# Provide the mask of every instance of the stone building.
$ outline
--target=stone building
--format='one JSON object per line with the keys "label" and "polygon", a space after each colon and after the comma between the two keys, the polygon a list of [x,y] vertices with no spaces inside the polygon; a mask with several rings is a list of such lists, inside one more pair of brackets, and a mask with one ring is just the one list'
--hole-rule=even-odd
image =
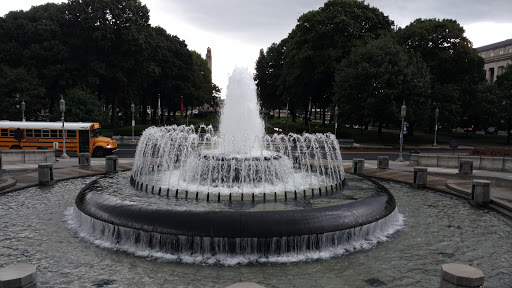
{"label": "stone building", "polygon": [[498,75],[502,74],[507,64],[512,64],[512,39],[508,39],[503,41],[491,44],[476,48],[477,53],[485,60],[484,68],[486,72],[486,77],[489,83],[493,84]]}

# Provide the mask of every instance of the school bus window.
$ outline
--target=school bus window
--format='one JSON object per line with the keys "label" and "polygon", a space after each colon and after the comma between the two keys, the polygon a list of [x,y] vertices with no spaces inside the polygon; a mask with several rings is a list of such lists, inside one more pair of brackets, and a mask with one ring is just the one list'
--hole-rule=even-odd
{"label": "school bus window", "polygon": [[50,130],[42,130],[42,134],[43,138],[49,138],[50,134]]}
{"label": "school bus window", "polygon": [[76,138],[76,130],[68,130],[67,133],[67,138]]}
{"label": "school bus window", "polygon": [[29,138],[29,137],[32,138],[33,136],[33,131],[34,130],[28,129],[26,131],[26,137]]}
{"label": "school bus window", "polygon": [[3,137],[8,137],[9,134],[8,131],[9,133],[8,129],[1,129],[0,136]]}
{"label": "school bus window", "polygon": [[50,130],[51,134],[51,138],[58,138],[58,130]]}
{"label": "school bus window", "polygon": [[34,138],[40,138],[41,136],[41,130],[34,130]]}
{"label": "school bus window", "polygon": [[14,137],[14,135],[15,129],[9,129],[9,137]]}

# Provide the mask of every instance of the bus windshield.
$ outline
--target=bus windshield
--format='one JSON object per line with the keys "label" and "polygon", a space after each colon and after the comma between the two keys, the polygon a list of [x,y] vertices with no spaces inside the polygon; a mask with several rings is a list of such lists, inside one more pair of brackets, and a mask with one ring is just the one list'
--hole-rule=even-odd
{"label": "bus windshield", "polygon": [[101,136],[101,129],[95,129],[91,130],[91,138],[96,138]]}

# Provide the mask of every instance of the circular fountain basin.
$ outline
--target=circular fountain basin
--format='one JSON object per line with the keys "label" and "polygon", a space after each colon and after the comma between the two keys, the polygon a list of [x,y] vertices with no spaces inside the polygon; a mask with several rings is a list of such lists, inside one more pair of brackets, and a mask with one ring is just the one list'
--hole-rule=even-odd
{"label": "circular fountain basin", "polygon": [[[190,202],[197,202],[201,207],[220,206],[219,202],[208,203],[203,200],[188,199],[186,205],[162,205],[142,204],[135,201],[120,198],[108,193],[113,189],[110,185],[102,185],[103,178],[92,182],[80,191],[76,199],[78,221],[82,227],[97,238],[115,243],[131,241],[131,245],[139,245],[166,253],[175,254],[188,254],[269,255],[282,255],[288,253],[299,253],[309,251],[319,251],[342,244],[357,238],[363,239],[379,230],[385,230],[397,222],[398,216],[394,196],[383,186],[374,181],[374,191],[363,198],[350,201],[340,201],[339,195],[324,195],[321,206],[304,205],[304,199],[295,200],[291,198],[269,201],[268,206],[279,207],[275,210],[263,209],[248,209],[247,207],[267,204],[260,201],[253,202],[250,198],[245,201],[231,201],[219,209],[192,208]],[[133,189],[132,193],[147,194]],[[163,197],[154,195],[157,199]]]}

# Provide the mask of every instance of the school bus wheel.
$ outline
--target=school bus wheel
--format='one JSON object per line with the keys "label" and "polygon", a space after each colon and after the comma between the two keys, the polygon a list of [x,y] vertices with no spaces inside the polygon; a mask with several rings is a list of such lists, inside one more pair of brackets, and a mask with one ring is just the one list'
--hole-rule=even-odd
{"label": "school bus wheel", "polygon": [[104,148],[100,147],[96,147],[93,152],[93,156],[98,157],[105,157],[106,155],[106,150]]}

